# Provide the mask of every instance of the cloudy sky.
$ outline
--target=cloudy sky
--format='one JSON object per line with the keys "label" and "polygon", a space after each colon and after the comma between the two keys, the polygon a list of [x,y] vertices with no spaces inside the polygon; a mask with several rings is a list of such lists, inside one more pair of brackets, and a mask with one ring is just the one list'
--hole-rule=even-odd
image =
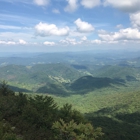
{"label": "cloudy sky", "polygon": [[12,52],[21,51],[61,51],[85,50],[98,49],[120,49],[124,48],[139,49],[140,47],[140,0],[0,0],[0,51],[14,51]]}

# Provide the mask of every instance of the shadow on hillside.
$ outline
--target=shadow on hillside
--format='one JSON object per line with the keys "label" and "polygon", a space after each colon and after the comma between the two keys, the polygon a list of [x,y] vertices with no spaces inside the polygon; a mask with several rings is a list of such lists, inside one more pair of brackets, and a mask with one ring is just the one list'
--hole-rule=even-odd
{"label": "shadow on hillside", "polygon": [[[30,93],[33,92],[24,88],[20,88],[15,86],[7,85],[9,89],[15,92],[23,92]],[[2,84],[0,82],[0,88]]]}
{"label": "shadow on hillside", "polygon": [[10,89],[15,92],[23,92],[30,93],[33,92],[24,88],[20,88],[13,86],[8,85],[9,89]]}
{"label": "shadow on hillside", "polygon": [[97,116],[102,115],[112,115],[116,114],[117,111],[123,108],[124,110],[128,108],[128,105],[118,105],[111,107],[103,108],[93,113],[95,115],[99,115]]}
{"label": "shadow on hillside", "polygon": [[114,85],[125,86],[125,80],[118,78],[110,79],[112,78],[102,77],[98,77],[88,76],[84,76],[80,78],[73,82],[69,87],[72,91],[84,91],[82,90],[88,91],[92,91],[96,89],[99,89],[107,87],[113,87]]}
{"label": "shadow on hillside", "polygon": [[116,118],[125,122],[134,124],[139,125],[140,125],[140,113],[138,112],[134,112],[136,113],[128,114],[118,114],[115,116]]}
{"label": "shadow on hillside", "polygon": [[[140,140],[140,124],[135,122],[137,121],[140,122],[140,113],[126,114],[122,114],[118,116],[116,116],[116,118],[100,115],[95,115],[95,113],[87,113],[89,114],[85,114],[86,118],[91,121],[94,127],[101,127],[103,131],[105,134],[102,140]],[[133,120],[134,120],[136,121],[132,121]]]}
{"label": "shadow on hillside", "polygon": [[37,93],[51,94],[52,95],[66,97],[64,96],[69,96],[72,94],[68,91],[66,91],[65,87],[63,85],[57,84],[47,83],[46,85],[41,87],[36,90],[36,94]]}
{"label": "shadow on hillside", "polygon": [[125,80],[117,78],[111,79],[112,78],[101,77],[101,78],[89,76],[84,76],[74,81],[73,83],[69,84],[70,83],[66,84],[62,84],[58,83],[54,84],[48,83],[44,86],[39,88],[36,92],[39,93],[44,93],[44,94],[46,93],[58,96],[69,96],[77,94],[85,94],[89,92],[94,91],[94,90],[108,87],[113,87],[117,85],[118,86],[125,86]]}
{"label": "shadow on hillside", "polygon": [[79,65],[73,64],[71,66],[76,69],[80,70],[85,69],[83,70],[87,69],[87,67],[83,65]]}

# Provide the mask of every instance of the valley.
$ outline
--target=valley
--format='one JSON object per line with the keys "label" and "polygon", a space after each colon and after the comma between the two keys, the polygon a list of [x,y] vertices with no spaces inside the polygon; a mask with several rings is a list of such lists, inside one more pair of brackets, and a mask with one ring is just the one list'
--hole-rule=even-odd
{"label": "valley", "polygon": [[[55,53],[46,53],[26,55],[20,55],[4,56],[0,57],[0,81],[6,81],[11,89],[17,93],[21,92],[30,96],[43,95],[43,96],[47,95],[53,97],[56,103],[61,107],[66,103],[70,104],[77,110],[84,114],[93,124],[93,126],[98,126],[102,127],[105,134],[104,140],[118,140],[116,139],[122,140],[126,139],[127,140],[131,139],[136,140],[140,137],[138,133],[140,129],[140,106],[139,102],[140,98],[140,65],[139,52],[132,52],[134,53],[126,52],[110,52],[105,51],[98,53],[93,52]],[[119,128],[122,127],[122,130]]]}

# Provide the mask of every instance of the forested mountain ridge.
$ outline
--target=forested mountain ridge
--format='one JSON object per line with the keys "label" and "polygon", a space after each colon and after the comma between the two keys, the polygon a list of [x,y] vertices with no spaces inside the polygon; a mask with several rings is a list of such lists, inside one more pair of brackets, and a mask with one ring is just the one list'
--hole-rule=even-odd
{"label": "forested mountain ridge", "polygon": [[[36,92],[40,91],[40,89],[46,85],[46,86],[51,87],[51,85],[54,85],[56,87],[61,88],[63,87],[65,92],[65,88],[63,84],[64,83],[69,83],[82,76],[85,75],[83,72],[80,72],[73,68],[68,65],[64,64],[36,64],[38,65],[30,66],[12,65],[4,66],[0,68],[0,73],[1,73],[0,77],[1,81],[4,80],[8,81],[9,83],[13,83],[13,86],[17,85],[17,87],[19,87],[25,90],[27,90],[31,92]],[[45,93],[51,93],[49,89],[48,91],[45,91]],[[52,87],[53,89],[51,90],[56,90],[54,89],[56,88]]]}
{"label": "forested mountain ridge", "polygon": [[94,90],[103,88],[119,86],[119,84],[121,88],[123,86],[127,86],[130,84],[139,83],[140,75],[140,73],[139,68],[116,66],[99,66],[95,69],[91,70],[91,67],[89,70],[88,66],[84,69],[77,65],[75,69],[72,65],[66,64],[56,63],[58,64],[38,64],[33,66],[13,65],[9,65],[1,67],[0,68],[0,73],[1,73],[0,77],[1,81],[4,80],[8,81],[11,86],[15,86],[24,90],[18,90],[23,92],[27,91],[30,92],[43,93],[60,95],[69,95],[73,94],[86,93]]}

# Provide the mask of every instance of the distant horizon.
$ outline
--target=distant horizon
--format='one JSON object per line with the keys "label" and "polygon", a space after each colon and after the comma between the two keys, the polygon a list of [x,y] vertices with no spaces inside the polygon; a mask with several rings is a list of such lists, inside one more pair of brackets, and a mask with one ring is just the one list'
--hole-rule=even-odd
{"label": "distant horizon", "polygon": [[[87,48],[83,47],[84,46],[73,48],[74,49],[69,48],[66,48],[66,47],[62,49],[60,46],[61,49],[57,50],[59,49],[57,48],[58,49],[54,48],[41,49],[39,48],[35,49],[37,48],[32,48],[32,50],[28,49],[23,49],[23,50],[16,48],[14,49],[11,45],[10,49],[6,49],[0,50],[0,54],[5,53],[65,53],[69,52],[69,53],[73,52],[71,53],[76,52],[101,52],[99,51],[103,52],[116,51],[120,52],[124,51],[129,52],[135,52],[140,51],[140,48],[136,47],[125,47],[127,48],[123,47],[122,48],[120,47],[121,48],[113,47],[107,47],[93,48],[89,48],[91,47]],[[0,47],[1,49],[1,45]]]}
{"label": "distant horizon", "polygon": [[140,51],[140,49],[124,49],[126,48],[118,49],[117,48],[115,49],[116,48],[110,49],[106,49],[108,48],[104,49],[94,49],[80,50],[61,50],[57,51],[53,50],[45,51],[39,50],[41,51],[10,51],[12,50],[4,51],[0,51],[0,54],[5,53],[18,53],[16,54],[21,53],[70,53],[83,52],[83,53],[86,52],[110,52],[114,51],[121,52],[125,51],[126,52],[135,52]]}
{"label": "distant horizon", "polygon": [[[107,49],[105,50],[88,50],[84,51],[86,50],[82,51],[84,50],[74,51],[56,51],[44,52],[42,51],[38,52],[40,51],[35,52],[31,51],[33,52],[26,51],[28,52],[19,51],[18,53],[17,51],[13,52],[0,52],[0,58],[5,57],[16,57],[14,58],[18,57],[16,58],[21,57],[30,57],[37,56],[43,54],[47,54],[45,55],[50,54],[54,55],[57,54],[63,54],[61,55],[66,54],[66,55],[69,54],[82,54],[80,55],[85,54],[103,54],[114,55],[112,54],[116,55],[118,54],[123,56],[124,55],[129,57],[130,54],[134,56],[135,57],[140,57],[140,50],[133,50],[121,49],[117,50],[113,49],[111,50]],[[136,55],[136,56],[134,55],[135,53]]]}

